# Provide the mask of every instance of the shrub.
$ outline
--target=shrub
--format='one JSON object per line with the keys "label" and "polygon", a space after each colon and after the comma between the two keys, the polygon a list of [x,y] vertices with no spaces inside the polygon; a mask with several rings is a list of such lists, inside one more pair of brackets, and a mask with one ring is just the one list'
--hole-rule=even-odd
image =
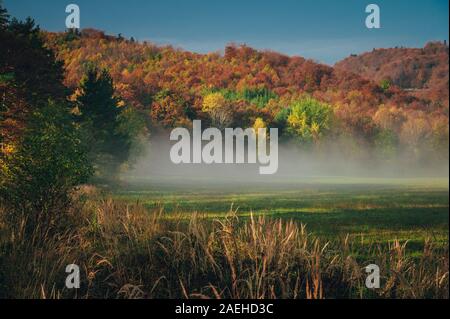
{"label": "shrub", "polygon": [[6,158],[1,172],[2,182],[0,186],[0,197],[8,210],[7,221],[13,225],[22,214],[27,216],[27,227],[34,227],[38,224],[45,229],[55,224],[69,205],[70,201],[70,192],[76,186],[86,181],[91,174],[92,170],[83,147],[78,133],[65,106],[49,103],[49,105],[34,113],[30,118],[29,124],[21,141],[17,146],[16,150]]}

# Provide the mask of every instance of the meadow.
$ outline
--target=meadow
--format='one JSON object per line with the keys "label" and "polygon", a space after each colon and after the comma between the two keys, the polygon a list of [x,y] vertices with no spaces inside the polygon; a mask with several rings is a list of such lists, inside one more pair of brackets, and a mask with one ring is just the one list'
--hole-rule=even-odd
{"label": "meadow", "polygon": [[[304,298],[308,299],[337,298],[448,298],[449,267],[448,260],[448,182],[444,179],[367,179],[321,178],[292,183],[282,181],[269,184],[209,183],[202,181],[178,183],[168,180],[158,183],[135,179],[132,183],[108,190],[86,185],[76,194],[74,204],[59,223],[58,229],[46,230],[38,226],[31,231],[26,229],[27,213],[12,227],[7,227],[0,217],[0,298],[214,298],[221,299]],[[81,289],[67,289],[65,267],[73,262],[81,268]],[[365,266],[376,263],[380,268],[380,289],[368,289],[365,284],[366,277]],[[0,209],[1,218],[8,211]]]}
{"label": "meadow", "polygon": [[428,237],[441,246],[448,246],[449,199],[448,178],[379,178],[317,177],[288,182],[281,180],[269,183],[251,183],[219,182],[214,183],[203,180],[181,182],[167,179],[158,183],[150,183],[136,178],[132,179],[134,186],[114,192],[113,198],[128,202],[138,202],[150,209],[162,208],[169,215],[174,212],[187,218],[195,212],[208,219],[222,218],[233,208],[242,220],[248,219],[250,215],[285,220],[291,220],[306,225],[308,230],[326,239],[331,240],[348,235],[366,243],[385,244],[396,239],[408,242],[408,247],[412,250],[420,250]]}

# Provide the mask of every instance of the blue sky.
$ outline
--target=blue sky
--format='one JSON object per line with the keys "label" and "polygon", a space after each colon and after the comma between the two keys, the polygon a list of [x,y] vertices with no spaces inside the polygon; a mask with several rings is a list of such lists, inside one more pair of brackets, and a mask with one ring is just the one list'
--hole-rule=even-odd
{"label": "blue sky", "polygon": [[[229,42],[244,43],[259,49],[269,49],[292,55],[299,55],[326,63],[331,64],[353,53],[359,53],[382,47],[393,47],[397,46],[420,47],[430,40],[448,40],[449,0],[252,0],[130,0],[126,1],[90,0],[3,0],[4,4],[12,16],[22,19],[31,15],[42,28],[51,31],[62,31],[65,27],[65,6],[73,2],[81,7],[81,28],[93,27],[103,30],[110,34],[120,33],[128,37],[132,36],[139,40],[146,40],[161,44],[169,44],[189,50],[200,52],[221,51]],[[371,3],[378,4],[381,10],[381,29],[366,29],[365,24],[366,15],[365,7]]]}

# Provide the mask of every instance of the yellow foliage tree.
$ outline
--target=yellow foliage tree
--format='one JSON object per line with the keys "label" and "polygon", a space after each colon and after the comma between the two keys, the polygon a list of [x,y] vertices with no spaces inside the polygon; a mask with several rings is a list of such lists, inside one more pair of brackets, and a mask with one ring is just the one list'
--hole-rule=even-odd
{"label": "yellow foliage tree", "polygon": [[202,111],[209,114],[213,125],[219,128],[224,128],[231,124],[232,120],[232,111],[227,101],[221,93],[217,92],[216,93],[212,93],[205,96],[203,100],[202,107]]}
{"label": "yellow foliage tree", "polygon": [[287,120],[288,128],[288,132],[299,139],[301,141],[307,143],[314,142],[318,142],[321,136],[327,131],[328,131],[331,125],[332,110],[330,106],[324,103],[322,103],[312,98],[305,98],[296,102],[291,106],[291,110]]}
{"label": "yellow foliage tree", "polygon": [[260,128],[266,128],[267,126],[263,119],[259,117],[257,117],[253,125],[253,129],[254,129],[257,136],[258,136],[258,132]]}
{"label": "yellow foliage tree", "polygon": [[202,111],[208,113],[214,110],[222,108],[226,106],[226,100],[222,94],[218,92],[217,93],[213,93],[209,94],[204,97],[202,107]]}

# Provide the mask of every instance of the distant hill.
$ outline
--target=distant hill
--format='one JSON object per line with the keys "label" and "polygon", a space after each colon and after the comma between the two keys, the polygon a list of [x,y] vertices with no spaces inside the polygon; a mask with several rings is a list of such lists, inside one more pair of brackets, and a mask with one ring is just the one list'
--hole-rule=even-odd
{"label": "distant hill", "polygon": [[430,42],[423,48],[405,48],[375,49],[371,52],[366,53],[359,55],[353,55],[335,64],[335,69],[348,71],[359,75],[365,78],[373,80],[379,83],[383,81],[389,82],[406,90],[416,96],[436,100],[444,101],[448,100],[449,70],[449,48],[446,43],[438,42]]}
{"label": "distant hill", "polygon": [[[140,109],[156,108],[161,95],[170,94],[175,104],[181,101],[183,105],[188,105],[197,113],[201,107],[201,99],[207,90],[226,90],[231,94],[264,89],[274,98],[269,108],[279,108],[288,103],[288,100],[305,93],[334,105],[345,105],[357,100],[360,113],[373,113],[382,104],[390,104],[400,106],[411,105],[413,109],[430,110],[430,103],[414,98],[410,93],[393,86],[384,89],[378,81],[372,81],[371,77],[352,73],[353,69],[341,67],[334,68],[297,56],[288,56],[271,51],[258,51],[245,45],[228,45],[223,52],[214,52],[206,54],[199,54],[167,46],[157,46],[148,42],[139,42],[119,36],[115,37],[93,29],[85,29],[80,34],[60,33],[45,33],[48,45],[55,50],[57,57],[65,62],[66,72],[66,84],[70,87],[76,87],[88,65],[93,64],[109,70],[115,82],[118,93],[124,98],[126,103]],[[259,110],[268,103],[253,103],[247,99],[240,99],[242,103],[248,106],[257,106]],[[369,69],[378,68],[370,65]],[[428,47],[426,54],[432,49]]]}

